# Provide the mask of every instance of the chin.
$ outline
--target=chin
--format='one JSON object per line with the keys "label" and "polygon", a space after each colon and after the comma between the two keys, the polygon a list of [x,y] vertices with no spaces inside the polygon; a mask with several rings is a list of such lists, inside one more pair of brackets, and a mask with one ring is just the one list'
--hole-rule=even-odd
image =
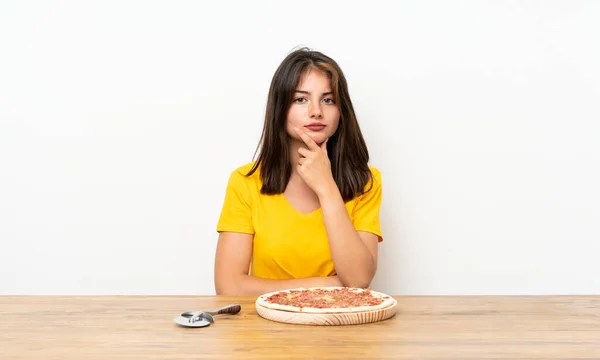
{"label": "chin", "polygon": [[322,135],[317,136],[313,137],[313,141],[319,145],[320,145],[324,142],[327,137]]}

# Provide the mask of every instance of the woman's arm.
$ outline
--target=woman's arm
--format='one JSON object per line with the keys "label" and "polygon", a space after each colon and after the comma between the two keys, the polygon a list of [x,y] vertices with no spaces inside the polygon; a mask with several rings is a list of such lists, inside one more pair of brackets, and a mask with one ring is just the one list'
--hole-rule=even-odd
{"label": "woman's arm", "polygon": [[254,276],[248,275],[252,252],[253,235],[240,233],[228,232],[220,233],[216,251],[214,276],[216,295],[258,295],[280,290],[301,287],[334,286],[343,286],[337,276],[323,277],[316,277],[300,279],[279,280],[265,279]]}
{"label": "woman's arm", "polygon": [[342,197],[331,173],[331,167],[327,152],[327,139],[321,145],[317,145],[306,133],[299,129],[294,129],[308,147],[307,149],[300,147],[298,151],[300,155],[297,171],[303,179],[317,195],[319,199],[328,236],[332,257],[338,277],[344,286],[368,288],[375,274],[377,266],[377,258],[378,238],[375,234],[356,231],[348,214]]}
{"label": "woman's arm", "polygon": [[378,239],[377,235],[366,232],[359,232],[355,230],[347,211],[342,196],[334,182],[332,186],[318,194],[329,242],[332,257],[338,277],[344,286],[365,288],[369,286],[376,272],[377,267]]}

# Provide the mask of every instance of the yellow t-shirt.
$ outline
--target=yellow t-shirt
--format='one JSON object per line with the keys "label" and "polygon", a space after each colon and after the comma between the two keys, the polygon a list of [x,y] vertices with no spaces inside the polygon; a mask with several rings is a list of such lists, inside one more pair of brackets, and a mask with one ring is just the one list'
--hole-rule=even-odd
{"label": "yellow t-shirt", "polygon": [[[330,251],[328,240],[321,209],[305,214],[292,207],[283,194],[273,195],[264,195],[260,193],[262,183],[258,170],[249,177],[244,176],[251,168],[254,163],[249,163],[233,171],[230,175],[223,205],[217,227],[217,232],[235,232],[253,234],[253,252],[250,274],[258,277],[270,279],[286,279],[336,275]],[[375,182],[370,191],[344,204],[356,231],[370,232],[378,236],[380,242],[383,241],[380,225],[379,212],[382,197],[381,174],[376,168],[370,167]],[[366,184],[365,190],[370,189],[370,184]]]}

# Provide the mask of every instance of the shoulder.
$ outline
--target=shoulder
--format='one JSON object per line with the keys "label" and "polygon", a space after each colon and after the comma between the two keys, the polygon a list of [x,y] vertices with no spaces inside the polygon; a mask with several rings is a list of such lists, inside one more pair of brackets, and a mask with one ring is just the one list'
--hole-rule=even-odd
{"label": "shoulder", "polygon": [[382,186],[381,171],[377,168],[373,166],[369,165],[369,169],[371,173],[370,178],[363,188],[363,191],[361,195],[359,195],[358,199],[369,199],[375,197],[380,197],[382,192]]}
{"label": "shoulder", "polygon": [[[246,175],[252,168],[254,166],[255,162],[250,162],[235,168],[232,172],[232,174],[237,174],[246,177]],[[258,175],[258,169],[255,173],[250,176],[251,177]]]}
{"label": "shoulder", "polygon": [[256,170],[253,174],[247,175],[254,166],[255,162],[250,162],[245,164],[238,167],[231,171],[230,176],[230,183],[232,183],[240,185],[244,185],[249,188],[252,188],[251,184],[255,185],[254,187],[261,182],[260,173],[260,168]]}
{"label": "shoulder", "polygon": [[370,171],[370,177],[366,184],[364,185],[362,193],[357,196],[354,200],[361,201],[375,197],[381,196],[382,188],[381,171],[377,168],[373,166],[369,165],[368,167]]}
{"label": "shoulder", "polygon": [[377,168],[373,166],[369,165],[369,169],[370,169],[372,175],[371,179],[366,186],[367,189],[371,187],[371,185],[380,187],[381,185],[381,177],[382,179],[381,171]]}
{"label": "shoulder", "polygon": [[373,166],[369,165],[369,168],[374,178],[380,179],[381,177],[381,171],[377,168]]}

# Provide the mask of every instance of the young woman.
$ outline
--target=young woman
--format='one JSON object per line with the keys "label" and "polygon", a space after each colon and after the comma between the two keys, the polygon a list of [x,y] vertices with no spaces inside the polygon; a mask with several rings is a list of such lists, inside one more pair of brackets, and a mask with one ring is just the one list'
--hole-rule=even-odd
{"label": "young woman", "polygon": [[324,286],[368,287],[376,271],[378,245],[383,239],[380,227],[379,212],[382,196],[381,174],[377,169],[368,165],[369,155],[355,115],[344,75],[336,62],[322,53],[303,48],[288,55],[275,72],[269,91],[265,120],[256,160],[233,171],[230,176],[217,228],[219,235],[215,261],[215,288],[217,294],[232,295],[256,295],[289,288]]}

